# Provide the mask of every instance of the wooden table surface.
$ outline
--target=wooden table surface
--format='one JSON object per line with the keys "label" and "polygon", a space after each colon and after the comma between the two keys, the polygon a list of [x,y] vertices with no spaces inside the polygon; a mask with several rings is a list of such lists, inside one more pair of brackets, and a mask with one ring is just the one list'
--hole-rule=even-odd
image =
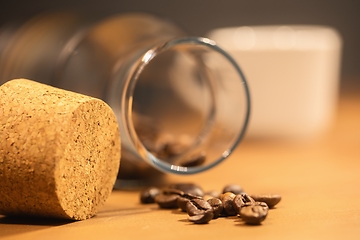
{"label": "wooden table surface", "polygon": [[341,94],[334,126],[325,136],[308,142],[294,143],[275,141],[259,141],[245,138],[232,156],[218,167],[204,173],[191,176],[169,176],[167,180],[177,182],[196,182],[206,190],[220,190],[226,183],[238,183],[249,193],[277,193],[282,195],[282,200],[275,209],[271,209],[266,220],[259,226],[246,226],[238,217],[219,218],[205,225],[196,225],[187,221],[187,215],[176,210],[163,210],[154,205],[140,205],[138,192],[114,190],[104,207],[93,219],[76,222],[66,222],[54,220],[42,220],[15,218],[0,216],[0,239],[27,239],[162,239],[250,239],[360,239],[360,93],[355,91]]}

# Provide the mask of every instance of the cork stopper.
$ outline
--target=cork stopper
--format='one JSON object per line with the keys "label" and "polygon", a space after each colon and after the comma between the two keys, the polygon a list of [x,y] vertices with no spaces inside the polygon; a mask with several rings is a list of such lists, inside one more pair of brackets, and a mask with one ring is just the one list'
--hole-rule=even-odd
{"label": "cork stopper", "polygon": [[80,220],[86,219],[95,215],[111,193],[118,172],[120,161],[120,138],[118,126],[115,115],[109,106],[101,100],[76,93],[66,91],[25,79],[16,79],[5,83],[0,88],[0,214],[7,215],[30,215]]}

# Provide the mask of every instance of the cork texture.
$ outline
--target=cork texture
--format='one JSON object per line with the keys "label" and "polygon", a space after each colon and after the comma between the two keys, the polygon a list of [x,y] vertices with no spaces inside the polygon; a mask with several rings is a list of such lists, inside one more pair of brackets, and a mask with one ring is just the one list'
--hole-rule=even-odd
{"label": "cork texture", "polygon": [[56,88],[25,79],[16,79],[5,83],[0,88],[0,214],[7,215],[30,215],[81,220],[89,218],[95,215],[111,193],[118,172],[120,161],[120,135],[115,115],[109,106],[101,100]]}

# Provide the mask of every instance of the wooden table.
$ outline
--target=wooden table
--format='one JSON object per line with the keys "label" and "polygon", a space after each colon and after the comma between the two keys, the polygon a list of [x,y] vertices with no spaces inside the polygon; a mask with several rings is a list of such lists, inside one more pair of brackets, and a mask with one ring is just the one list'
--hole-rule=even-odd
{"label": "wooden table", "polygon": [[123,191],[115,190],[97,216],[88,220],[77,222],[66,222],[54,220],[42,220],[0,217],[0,239],[30,239],[157,239],[290,239],[360,239],[360,94],[354,91],[341,94],[334,126],[325,136],[308,142],[294,143],[274,141],[261,141],[245,138],[233,155],[219,166],[205,173],[187,177],[169,176],[168,181],[196,182],[206,190],[214,189],[219,190],[227,183],[239,183],[248,193],[278,193],[282,195],[282,200],[275,209],[271,209],[268,216],[261,226],[247,226],[237,217],[220,218],[205,225],[196,225],[187,221],[187,215],[176,210],[163,210],[154,205],[140,205],[139,200],[139,193],[135,191]]}

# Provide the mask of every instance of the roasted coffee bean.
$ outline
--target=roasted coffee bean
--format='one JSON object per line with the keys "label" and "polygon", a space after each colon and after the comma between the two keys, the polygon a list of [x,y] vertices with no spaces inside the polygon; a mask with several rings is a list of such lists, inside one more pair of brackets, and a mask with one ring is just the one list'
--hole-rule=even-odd
{"label": "roasted coffee bean", "polygon": [[160,208],[173,209],[178,208],[177,199],[177,198],[181,197],[177,194],[167,194],[161,193],[155,197],[155,201],[159,206]]}
{"label": "roasted coffee bean", "polygon": [[[146,126],[151,126],[150,122],[148,122],[148,120],[143,121],[145,118],[142,117],[137,120],[141,121],[137,124],[136,128],[137,134],[140,140],[146,149],[150,152],[157,156],[163,154],[165,148],[167,144],[171,137],[169,134],[161,134],[159,130],[157,128],[153,127],[143,127]],[[145,124],[144,126],[140,124]]]}
{"label": "roasted coffee bean", "polygon": [[212,220],[213,218],[213,212],[211,210],[208,210],[204,211],[200,214],[191,216],[187,219],[190,219],[188,220],[195,223],[196,224],[205,224]]}
{"label": "roasted coffee bean", "polygon": [[153,141],[145,146],[149,147],[146,149],[149,151],[155,156],[160,159],[161,159],[165,160],[169,158],[169,156],[167,152],[166,151],[166,147],[168,143],[167,141],[168,141],[165,135],[163,134],[162,134],[156,139],[150,140],[148,141]]}
{"label": "roasted coffee bean", "polygon": [[167,194],[176,194],[180,196],[183,196],[184,194],[184,192],[178,189],[172,188],[164,188],[163,190],[162,188],[162,193]]}
{"label": "roasted coffee bean", "polygon": [[[184,193],[184,194],[180,196],[177,200],[178,207],[183,211],[186,212],[186,206],[187,202],[193,199],[203,199],[199,196],[196,196],[188,193]],[[178,191],[180,191],[179,189]]]}
{"label": "roasted coffee bean", "polygon": [[[249,206],[257,205],[263,207],[265,209],[269,210],[269,209],[268,205],[264,202],[248,202],[246,203],[245,203],[244,207]],[[241,217],[240,214],[239,217]]]}
{"label": "roasted coffee bean", "polygon": [[190,200],[191,202],[191,200],[185,197],[180,196],[180,197],[177,198],[177,204],[180,209],[184,212],[188,211],[186,209],[186,205]]}
{"label": "roasted coffee bean", "polygon": [[213,210],[213,215],[214,215],[213,217],[214,219],[219,217],[223,210],[223,205],[222,201],[218,198],[210,198],[212,199],[208,199],[207,201],[211,206]]}
{"label": "roasted coffee bean", "polygon": [[155,156],[161,159],[166,160],[172,157],[180,154],[184,152],[192,146],[194,142],[194,137],[186,134],[179,135],[174,135],[168,132],[163,131],[156,122],[151,118],[146,115],[140,113],[136,110],[136,106],[134,106],[134,111],[132,112],[133,122],[138,137],[146,149],[150,152]]}
{"label": "roasted coffee bean", "polygon": [[153,139],[151,147],[153,147],[150,149],[158,153],[164,151],[165,153],[167,145],[171,142],[172,142],[174,137],[170,134],[162,133],[159,132],[157,135],[157,137]]}
{"label": "roasted coffee bean", "polygon": [[236,184],[230,184],[226,185],[223,189],[223,193],[230,192],[234,193],[236,195],[244,192],[243,188],[240,186]]}
{"label": "roasted coffee bean", "polygon": [[280,202],[281,198],[281,196],[277,194],[268,194],[266,195],[251,195],[251,196],[255,201],[260,202],[264,202],[269,206],[267,207],[272,208]]}
{"label": "roasted coffee bean", "polygon": [[188,202],[187,202],[186,206],[186,210],[189,216],[198,215],[202,213],[204,211],[213,210],[212,206],[206,201],[202,199],[193,199]]}
{"label": "roasted coffee bean", "polygon": [[204,199],[200,196],[194,195],[190,193],[184,193],[182,196],[191,200],[192,199]]}
{"label": "roasted coffee bean", "polygon": [[202,199],[192,199],[191,201],[195,203],[199,209],[206,210],[212,210],[212,206],[206,201]]}
{"label": "roasted coffee bean", "polygon": [[236,195],[234,193],[230,192],[228,192],[221,194],[220,197],[219,197],[223,204],[223,210],[222,214],[226,216],[235,216],[237,213],[234,208],[233,203],[233,201]]}
{"label": "roasted coffee bean", "polygon": [[149,187],[151,188],[144,189],[140,194],[140,202],[145,204],[150,203],[155,203],[155,198],[159,193],[160,195],[160,189],[159,189],[155,187]]}
{"label": "roasted coffee bean", "polygon": [[255,200],[250,196],[246,193],[241,193],[236,195],[233,201],[233,206],[238,215],[239,214],[242,207],[243,207],[248,203],[255,203]]}
{"label": "roasted coffee bean", "polygon": [[206,154],[205,152],[201,152],[190,156],[189,157],[184,159],[179,162],[179,165],[185,167],[190,167],[199,166],[203,164],[205,162],[206,158]]}
{"label": "roasted coffee bean", "polygon": [[240,216],[245,223],[247,224],[254,225],[258,225],[263,221],[264,221],[268,213],[268,208],[266,204],[258,202],[254,203],[250,203],[241,208],[240,212]]}
{"label": "roasted coffee bean", "polygon": [[193,144],[193,140],[194,140],[191,136],[187,135],[181,135],[168,142],[165,148],[166,153],[171,157],[171,156],[175,156],[181,154]]}
{"label": "roasted coffee bean", "polygon": [[186,205],[185,209],[188,215],[191,216],[199,215],[203,213],[204,211],[203,209],[199,209],[197,205],[192,201],[191,200],[187,202]]}
{"label": "roasted coffee bean", "polygon": [[184,192],[184,193],[191,194],[197,196],[201,196],[201,198],[204,194],[204,193],[201,187],[195,184],[191,183],[179,183],[175,184],[171,184],[168,188],[172,188],[180,190]]}
{"label": "roasted coffee bean", "polygon": [[255,202],[255,205],[258,205],[263,207],[264,208],[269,209],[268,205],[264,202]]}

